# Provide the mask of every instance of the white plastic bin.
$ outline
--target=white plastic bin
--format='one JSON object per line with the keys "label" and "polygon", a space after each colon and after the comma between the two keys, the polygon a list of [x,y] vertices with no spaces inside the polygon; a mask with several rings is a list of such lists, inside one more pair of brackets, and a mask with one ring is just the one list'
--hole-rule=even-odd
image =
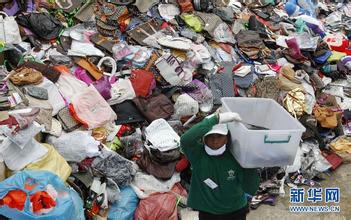
{"label": "white plastic bin", "polygon": [[239,113],[243,121],[247,123],[271,129],[269,130],[249,130],[244,124],[236,122],[229,123],[228,126],[231,134],[232,144],[230,148],[231,152],[243,168],[249,168],[283,166],[293,164],[302,134],[306,129],[298,120],[294,118],[280,105],[275,101],[271,99],[259,98],[238,98],[226,97],[221,99],[224,111],[236,112]]}

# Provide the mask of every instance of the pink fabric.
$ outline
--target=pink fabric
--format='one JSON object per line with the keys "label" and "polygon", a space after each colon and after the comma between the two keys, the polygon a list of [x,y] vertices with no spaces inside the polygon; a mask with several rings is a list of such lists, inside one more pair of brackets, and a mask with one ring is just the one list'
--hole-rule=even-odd
{"label": "pink fabric", "polygon": [[88,85],[89,85],[93,83],[93,81],[86,71],[86,70],[81,67],[77,67],[77,68],[74,73],[75,77],[80,80],[84,82]]}
{"label": "pink fabric", "polygon": [[87,125],[89,129],[92,129],[100,127],[108,123],[109,122],[117,119],[117,115],[115,113],[104,99],[95,88],[94,86],[90,85],[89,87],[80,93],[74,96],[71,103],[74,109],[74,111],[79,120],[80,121]]}

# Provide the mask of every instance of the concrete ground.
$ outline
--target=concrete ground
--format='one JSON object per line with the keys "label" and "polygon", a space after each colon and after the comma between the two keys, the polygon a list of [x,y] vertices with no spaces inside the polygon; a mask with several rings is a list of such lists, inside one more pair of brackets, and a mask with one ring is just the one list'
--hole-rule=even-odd
{"label": "concrete ground", "polygon": [[[286,193],[285,197],[279,197],[276,206],[262,205],[256,210],[251,210],[247,217],[247,220],[290,220],[333,220],[351,220],[351,164],[343,164],[335,171],[325,180],[321,182],[321,188],[332,187],[339,187],[341,196],[339,205],[341,210],[340,213],[301,213],[297,214],[289,211],[290,201],[289,191],[289,187],[284,188]],[[306,203],[297,205],[325,205],[325,203],[318,203],[314,204],[310,202],[304,202]],[[332,205],[338,205],[336,204],[329,204]],[[305,199],[306,201],[306,194]]]}

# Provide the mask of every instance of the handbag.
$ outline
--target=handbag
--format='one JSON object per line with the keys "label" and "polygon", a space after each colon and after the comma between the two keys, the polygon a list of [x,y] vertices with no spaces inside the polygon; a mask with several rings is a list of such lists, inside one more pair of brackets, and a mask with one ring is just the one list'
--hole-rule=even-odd
{"label": "handbag", "polygon": [[68,108],[66,107],[58,111],[57,118],[61,124],[64,131],[70,132],[80,127],[81,124],[72,117],[70,113]]}
{"label": "handbag", "polygon": [[11,81],[14,85],[19,86],[32,84],[36,85],[41,83],[42,81],[43,83],[43,77],[41,73],[41,72],[31,68],[22,67],[22,68],[16,70],[16,74],[15,72],[10,78]]}
{"label": "handbag", "polygon": [[141,170],[142,170],[147,173],[152,175],[157,178],[162,180],[166,180],[170,179],[173,175],[175,171],[175,166],[177,162],[178,161],[174,161],[167,163],[160,163],[152,159],[150,154],[148,150],[144,147],[143,153],[141,157],[137,162],[137,163]]}
{"label": "handbag", "polygon": [[174,113],[174,108],[173,104],[170,99],[168,99],[165,95],[161,94],[159,94],[146,99],[147,98],[138,97],[133,99],[133,101],[139,110],[146,118],[149,122],[162,118],[167,119]]}
{"label": "handbag", "polygon": [[0,14],[4,16],[3,18],[1,15],[0,20],[0,40],[5,42],[7,44],[18,44],[23,41],[22,40],[20,34],[19,28],[17,22],[15,21],[15,17],[11,16],[8,16],[5,12],[1,11]]}
{"label": "handbag", "polygon": [[180,63],[177,59],[177,58],[170,54],[166,54],[160,58],[156,63],[156,66],[162,76],[169,84],[174,85],[180,85],[182,81],[182,77],[185,73]]}
{"label": "handbag", "polygon": [[20,25],[28,28],[34,33],[40,37],[46,40],[51,40],[57,38],[60,34],[63,27],[63,26],[60,21],[48,13],[32,13],[28,14],[21,14],[17,16],[16,20]]}
{"label": "handbag", "polygon": [[154,77],[153,73],[145,70],[139,69],[135,70],[132,70],[132,73],[130,79],[131,82],[137,97],[138,96],[145,97],[149,95],[153,81],[154,81]]}
{"label": "handbag", "polygon": [[133,123],[138,123],[146,121],[144,117],[137,108],[135,104],[130,100],[127,100],[123,102],[115,105],[112,105],[111,107],[116,114],[118,115],[118,119],[115,121],[116,125],[128,124]]}
{"label": "handbag", "polygon": [[122,31],[123,32],[127,26],[126,22],[130,16],[128,8],[125,6],[117,5],[109,2],[98,0],[96,3],[94,8],[97,28],[99,32],[100,33],[104,36],[117,37],[120,33],[118,32]]}
{"label": "handbag", "polygon": [[94,2],[90,0],[89,0],[84,3],[84,4],[78,11],[74,16],[77,19],[82,22],[88,22],[94,13],[94,8],[93,6]]}
{"label": "handbag", "polygon": [[128,31],[127,32],[128,36],[130,37],[139,44],[145,46],[147,46],[147,44],[143,41],[147,38],[151,36],[149,35],[153,35],[149,33],[156,33],[161,30],[161,26],[158,22],[153,19],[151,19],[151,20],[140,25]]}
{"label": "handbag", "polygon": [[94,44],[96,47],[102,50],[111,54],[113,53],[113,52],[112,48],[115,46],[113,45],[119,42],[119,40],[108,38],[99,34],[100,33],[95,33],[97,34],[92,35],[90,39]]}

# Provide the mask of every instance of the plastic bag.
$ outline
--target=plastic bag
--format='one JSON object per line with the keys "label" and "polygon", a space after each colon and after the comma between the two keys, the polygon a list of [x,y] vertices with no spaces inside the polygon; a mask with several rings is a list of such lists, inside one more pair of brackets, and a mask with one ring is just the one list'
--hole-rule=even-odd
{"label": "plastic bag", "polygon": [[141,200],[135,213],[134,218],[136,220],[150,220],[159,219],[178,220],[177,213],[177,196],[186,196],[187,194],[184,188],[178,183],[173,187],[171,192],[165,193],[156,193],[152,195],[146,199]]}
{"label": "plastic bag", "polygon": [[88,157],[94,157],[100,155],[98,146],[101,143],[97,141],[91,136],[87,133],[82,131],[75,131],[70,133],[64,134],[57,138],[50,136],[48,139],[48,143],[53,145],[60,154],[68,161],[79,162],[83,160]]}
{"label": "plastic bag", "polygon": [[[0,214],[12,219],[20,220],[23,219],[29,220],[30,219],[39,219],[49,220],[53,219],[58,220],[84,220],[83,202],[75,191],[65,186],[58,176],[46,171],[21,171],[0,183],[0,198],[3,198],[10,190],[21,190],[25,192],[27,196],[23,212],[17,209],[10,208],[7,206],[0,206]],[[38,191],[46,190],[48,184],[52,185],[58,193],[58,197],[56,199],[56,205],[50,213],[40,216],[33,214],[30,210],[30,205],[29,196]],[[28,186],[35,186],[32,190],[25,189],[25,185]]]}
{"label": "plastic bag", "polygon": [[181,181],[180,175],[179,173],[175,173],[172,177],[172,178],[166,181],[162,181],[158,179],[151,175],[146,174],[143,172],[137,172],[135,176],[131,185],[139,198],[144,199],[151,195],[152,193],[156,193],[156,192],[160,193],[169,192],[175,184]]}
{"label": "plastic bag", "polygon": [[185,94],[180,95],[177,99],[174,107],[175,109],[175,113],[176,115],[181,117],[184,116],[196,115],[197,114],[199,110],[199,106],[198,102],[193,99],[192,97],[185,93]]}
{"label": "plastic bag", "polygon": [[0,29],[0,39],[6,43],[9,44],[18,44],[22,41],[18,25],[15,20],[15,17],[9,16],[4,12],[0,12],[0,14],[5,16],[4,19],[1,15],[0,18],[0,24],[1,22]]}
{"label": "plastic bag", "polygon": [[28,143],[28,142],[32,140],[32,138],[40,132],[42,128],[36,124],[32,123],[28,127],[14,134],[11,129],[7,126],[0,126],[0,133],[4,134],[4,135],[21,149],[23,149]]}
{"label": "plastic bag", "polygon": [[75,119],[83,124],[86,128],[92,129],[100,127],[106,124],[111,121],[117,120],[117,115],[113,111],[109,105],[96,89],[94,86],[90,85],[88,88],[75,95],[72,99],[69,108],[70,112]]}
{"label": "plastic bag", "polygon": [[8,139],[4,140],[0,147],[0,155],[3,159],[4,160],[7,167],[11,170],[15,171],[23,169],[24,167],[34,161],[38,160],[47,154],[47,149],[46,149],[39,143],[33,138],[26,144],[26,146],[22,149],[20,148],[15,144]]}
{"label": "plastic bag", "polygon": [[111,205],[110,208],[109,213],[108,220],[133,220],[134,214],[136,209],[139,202],[139,200],[137,196],[131,187],[126,187],[122,189],[121,188],[120,197],[121,197],[119,201]]}

